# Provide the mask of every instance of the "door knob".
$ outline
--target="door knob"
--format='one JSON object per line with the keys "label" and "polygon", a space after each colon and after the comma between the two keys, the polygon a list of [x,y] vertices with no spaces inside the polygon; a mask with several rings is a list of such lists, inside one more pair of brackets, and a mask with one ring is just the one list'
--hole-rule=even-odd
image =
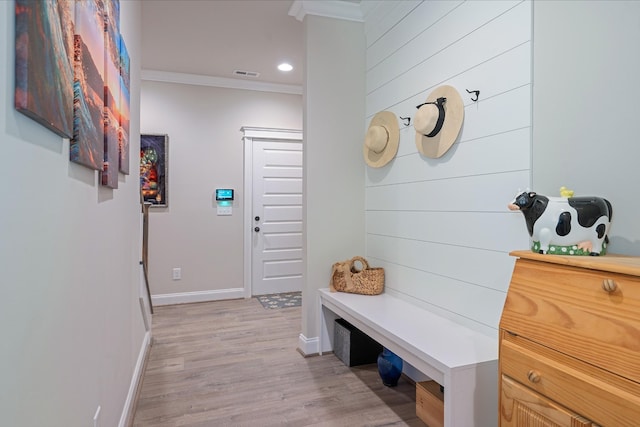
{"label": "door knob", "polygon": [[255,232],[259,232],[260,231],[260,227],[255,227],[254,230]]}
{"label": "door knob", "polygon": [[259,216],[255,216],[254,220],[255,218],[255,221],[259,221],[260,219],[260,217]]}

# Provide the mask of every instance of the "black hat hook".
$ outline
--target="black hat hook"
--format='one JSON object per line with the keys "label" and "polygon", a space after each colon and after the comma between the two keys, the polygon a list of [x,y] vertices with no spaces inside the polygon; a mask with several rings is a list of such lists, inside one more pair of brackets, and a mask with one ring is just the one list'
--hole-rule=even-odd
{"label": "black hat hook", "polygon": [[471,99],[471,100],[475,102],[478,101],[479,96],[480,92],[479,90],[469,91],[471,90],[466,89],[467,93],[472,94],[470,93],[474,93],[475,95],[475,100],[472,96]]}

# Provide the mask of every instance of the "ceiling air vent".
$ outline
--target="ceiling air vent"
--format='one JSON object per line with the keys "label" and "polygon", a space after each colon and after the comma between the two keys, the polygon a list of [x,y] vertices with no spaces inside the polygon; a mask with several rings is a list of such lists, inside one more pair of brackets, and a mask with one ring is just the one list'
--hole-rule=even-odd
{"label": "ceiling air vent", "polygon": [[234,70],[233,74],[237,76],[246,77],[250,77],[255,78],[259,77],[260,73],[252,71],[240,70]]}

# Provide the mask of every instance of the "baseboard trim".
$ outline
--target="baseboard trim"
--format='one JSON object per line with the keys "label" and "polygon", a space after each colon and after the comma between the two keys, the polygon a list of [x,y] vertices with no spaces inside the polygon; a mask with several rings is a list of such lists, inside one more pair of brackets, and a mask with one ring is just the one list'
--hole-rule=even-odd
{"label": "baseboard trim", "polygon": [[142,384],[142,380],[147,362],[151,345],[151,331],[146,331],[141,348],[132,377],[128,393],[119,422],[118,427],[127,427],[132,425],[139,392]]}
{"label": "baseboard trim", "polygon": [[298,346],[298,350],[302,355],[306,357],[319,354],[319,337],[306,338],[302,333],[299,335]]}
{"label": "baseboard trim", "polygon": [[201,302],[245,298],[245,292],[243,288],[231,288],[229,289],[203,291],[179,293],[165,294],[152,295],[152,301],[154,306]]}

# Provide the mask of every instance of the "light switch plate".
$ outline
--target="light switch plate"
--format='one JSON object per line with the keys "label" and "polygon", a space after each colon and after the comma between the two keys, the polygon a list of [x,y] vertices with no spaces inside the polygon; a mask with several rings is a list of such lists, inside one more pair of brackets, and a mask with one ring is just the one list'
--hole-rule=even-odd
{"label": "light switch plate", "polygon": [[232,207],[230,206],[218,206],[217,209],[217,215],[221,216],[222,215],[232,215]]}

